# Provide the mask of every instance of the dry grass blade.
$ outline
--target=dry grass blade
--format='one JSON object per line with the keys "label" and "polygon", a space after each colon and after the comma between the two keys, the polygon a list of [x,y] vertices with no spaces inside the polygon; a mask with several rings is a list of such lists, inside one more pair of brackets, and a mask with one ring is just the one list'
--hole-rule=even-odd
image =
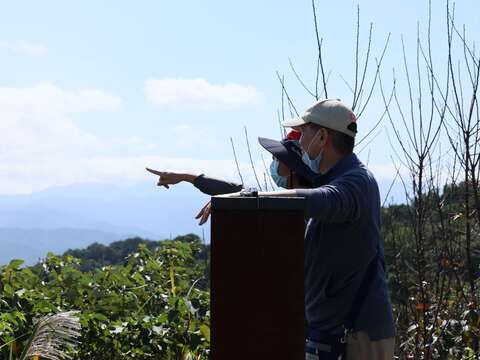
{"label": "dry grass blade", "polygon": [[242,186],[244,185],[244,181],[240,168],[238,160],[236,153],[235,147],[233,142],[233,138],[231,137],[230,136],[230,140],[232,147],[234,158],[236,165],[237,169],[241,182]]}
{"label": "dry grass blade", "polygon": [[253,160],[250,146],[248,138],[247,128],[245,127],[244,127],[246,143],[248,152],[249,154],[250,161],[255,178],[258,186],[258,188],[261,192],[263,190],[259,180],[257,174]]}
{"label": "dry grass blade", "polygon": [[73,359],[67,352],[68,349],[74,349],[77,343],[77,339],[81,333],[81,328],[80,321],[77,315],[79,311],[69,311],[41,318],[37,323],[28,344],[21,357],[21,360],[25,360],[34,356],[38,356],[45,359],[58,360]]}

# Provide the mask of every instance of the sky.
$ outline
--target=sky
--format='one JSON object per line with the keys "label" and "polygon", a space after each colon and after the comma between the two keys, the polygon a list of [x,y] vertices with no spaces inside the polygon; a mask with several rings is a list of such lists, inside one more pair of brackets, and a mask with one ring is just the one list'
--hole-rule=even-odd
{"label": "sky", "polygon": [[[166,170],[208,174],[239,182],[229,138],[234,142],[242,173],[249,184],[255,184],[245,140],[244,127],[248,130],[253,160],[259,173],[264,173],[262,154],[268,164],[270,158],[256,142],[258,136],[276,138],[281,136],[277,115],[281,106],[281,87],[276,73],[283,75],[288,93],[300,113],[315,101],[300,85],[289,66],[289,58],[307,85],[313,87],[315,76],[317,49],[311,1],[175,1],[99,1],[88,0],[73,2],[46,0],[42,1],[0,1],[0,194],[30,193],[57,186],[95,182],[123,185],[155,180],[143,170],[145,166]],[[426,34],[429,2],[414,0],[395,1],[339,0],[331,2],[317,1],[317,17],[324,55],[325,73],[329,74],[328,95],[351,104],[352,95],[344,80],[353,85],[357,4],[360,9],[360,53],[365,54],[369,24],[373,23],[371,59],[366,78],[366,89],[372,83],[375,73],[375,58],[379,58],[387,37],[391,33],[390,42],[382,66],[381,76],[386,88],[391,89],[393,67],[402,75],[401,35],[404,39],[408,65],[415,66],[417,21],[422,37]],[[389,122],[384,120],[359,154],[380,180],[394,179],[394,152],[389,140]],[[435,0],[432,5],[432,49],[435,62],[443,72],[445,60],[445,2]],[[461,0],[456,3],[456,24],[464,24],[472,41],[480,32],[478,0]],[[385,109],[377,86],[369,105],[358,121],[360,139],[378,120]],[[406,100],[406,93],[399,90],[400,100]],[[399,74],[399,89],[404,77]]]}

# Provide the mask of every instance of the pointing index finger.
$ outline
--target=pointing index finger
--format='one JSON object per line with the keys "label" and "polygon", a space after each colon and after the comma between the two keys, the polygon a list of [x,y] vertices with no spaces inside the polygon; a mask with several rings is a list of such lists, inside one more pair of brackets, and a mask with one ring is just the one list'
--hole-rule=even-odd
{"label": "pointing index finger", "polygon": [[163,172],[158,171],[153,169],[151,169],[147,167],[146,166],[146,170],[151,173],[156,175],[161,176],[163,175]]}

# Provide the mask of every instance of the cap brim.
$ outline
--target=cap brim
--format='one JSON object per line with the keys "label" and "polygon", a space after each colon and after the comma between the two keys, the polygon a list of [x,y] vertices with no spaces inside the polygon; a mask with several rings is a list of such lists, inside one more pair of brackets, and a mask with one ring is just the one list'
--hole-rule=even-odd
{"label": "cap brim", "polygon": [[278,160],[283,163],[291,170],[308,181],[308,182],[312,183],[316,175],[302,160],[301,155],[297,154],[292,148],[292,143],[295,141],[291,141],[281,142],[276,140],[264,138],[259,137],[258,140],[260,144]]}
{"label": "cap brim", "polygon": [[279,141],[271,139],[260,137],[259,136],[258,141],[263,148],[270,152],[273,156],[277,158],[282,157],[282,158],[288,156],[288,152],[284,145]]}
{"label": "cap brim", "polygon": [[282,126],[284,127],[288,127],[292,128],[293,127],[297,127],[305,124],[309,122],[307,121],[306,121],[301,117],[298,117],[287,120],[281,123]]}

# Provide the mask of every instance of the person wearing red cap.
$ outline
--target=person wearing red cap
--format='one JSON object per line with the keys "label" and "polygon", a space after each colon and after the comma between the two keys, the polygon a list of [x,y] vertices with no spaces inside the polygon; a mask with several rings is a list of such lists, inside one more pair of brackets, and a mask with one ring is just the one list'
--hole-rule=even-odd
{"label": "person wearing red cap", "polygon": [[[260,144],[271,153],[273,157],[270,169],[270,174],[277,186],[287,189],[306,187],[311,186],[315,174],[302,162],[302,153],[298,143],[301,133],[295,130],[291,130],[287,135],[285,139],[279,142],[275,140],[263,138],[259,138]],[[159,176],[157,186],[162,186],[168,189],[172,185],[182,182],[187,182],[192,184],[203,193],[212,196],[239,192],[243,189],[243,185],[206,176],[204,174],[198,175],[187,173],[154,170],[150,168],[145,169],[155,175]]]}

